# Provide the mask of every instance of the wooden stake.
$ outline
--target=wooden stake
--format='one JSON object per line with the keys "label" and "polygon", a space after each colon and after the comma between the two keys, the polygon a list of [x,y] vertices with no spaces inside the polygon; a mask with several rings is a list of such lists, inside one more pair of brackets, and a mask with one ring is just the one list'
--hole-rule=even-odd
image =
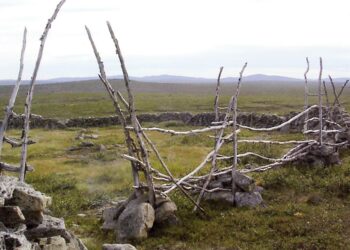
{"label": "wooden stake", "polygon": [[152,178],[151,169],[151,165],[149,159],[148,153],[144,142],[142,137],[141,128],[136,115],[134,104],[134,98],[130,86],[130,80],[128,74],[120,48],[119,43],[109,22],[107,20],[107,25],[112,39],[114,43],[116,49],[116,53],[118,57],[123,74],[124,80],[128,95],[129,112],[136,136],[137,140],[139,144],[143,161],[146,165],[146,171],[145,171],[147,183],[149,190],[148,194],[149,196],[149,201],[153,206],[155,203],[155,198],[156,200],[154,186]]}
{"label": "wooden stake", "polygon": [[322,134],[323,126],[323,116],[322,99],[322,78],[323,66],[322,59],[320,56],[320,67],[319,78],[318,89],[318,93],[319,117],[319,142],[321,146],[323,143],[323,132]]}
{"label": "wooden stake", "polygon": [[[304,98],[304,110],[306,110],[307,109],[309,104],[308,101],[309,94],[308,81],[307,75],[309,71],[310,66],[309,64],[309,60],[307,56],[306,59],[307,66],[306,70],[304,74],[305,83]],[[304,131],[308,130],[308,124],[306,121],[304,124]],[[309,120],[308,119],[309,114],[308,111],[305,115],[305,121]]]}
{"label": "wooden stake", "polygon": [[29,132],[30,126],[30,122],[31,108],[34,90],[34,86],[36,82],[36,80],[44,50],[46,39],[48,35],[50,29],[53,22],[56,18],[61,8],[66,0],[61,0],[58,4],[52,16],[48,21],[43,33],[40,39],[41,42],[36,62],[33,74],[31,78],[30,86],[27,95],[25,106],[25,116],[23,130],[22,147],[20,167],[21,167],[21,170],[19,178],[21,182],[24,182],[26,171],[27,149]]}
{"label": "wooden stake", "polygon": [[[92,46],[99,68],[100,73],[99,76],[101,81],[104,85],[114,105],[117,114],[123,128],[125,139],[128,149],[128,154],[133,157],[136,157],[137,150],[129,131],[126,127],[127,127],[126,119],[123,114],[114,90],[111,85],[107,79],[107,77],[102,60],[96,46],[94,42],[90,31],[87,25],[85,28],[90,42]],[[138,188],[140,184],[138,170],[138,165],[133,160],[131,163],[134,186]],[[139,195],[137,189],[135,189],[136,195]]]}
{"label": "wooden stake", "polygon": [[13,110],[17,96],[19,88],[21,83],[23,70],[24,66],[24,57],[26,46],[27,29],[25,27],[24,31],[23,36],[21,53],[20,60],[20,64],[18,76],[16,83],[14,87],[7,107],[6,108],[6,112],[4,117],[2,123],[0,130],[0,160],[2,151],[3,143],[5,140],[5,135],[8,125],[9,120],[13,113]]}

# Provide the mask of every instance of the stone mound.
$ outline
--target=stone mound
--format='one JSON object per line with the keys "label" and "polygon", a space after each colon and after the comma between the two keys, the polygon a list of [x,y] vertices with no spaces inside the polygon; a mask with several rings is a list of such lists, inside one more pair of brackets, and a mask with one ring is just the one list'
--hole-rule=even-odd
{"label": "stone mound", "polygon": [[0,176],[0,249],[3,250],[76,250],[87,250],[83,243],[71,233],[66,230],[64,220],[60,218],[55,218],[44,213],[53,200],[49,197],[35,190],[29,185],[18,181],[16,177]]}

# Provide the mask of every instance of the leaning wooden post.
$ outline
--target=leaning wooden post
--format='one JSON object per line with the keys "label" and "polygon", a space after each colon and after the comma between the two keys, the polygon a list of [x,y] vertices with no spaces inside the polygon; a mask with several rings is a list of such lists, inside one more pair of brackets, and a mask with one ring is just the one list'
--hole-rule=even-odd
{"label": "leaning wooden post", "polygon": [[320,67],[318,87],[318,96],[319,114],[319,141],[320,145],[323,145],[323,131],[322,133],[323,125],[323,116],[322,99],[322,76],[323,68],[322,57],[320,57]]}
{"label": "leaning wooden post", "polygon": [[22,146],[20,166],[21,169],[19,178],[21,182],[24,182],[26,170],[27,150],[28,140],[30,125],[31,108],[34,90],[34,87],[42,58],[45,44],[49,31],[53,22],[56,18],[62,6],[66,0],[61,0],[58,4],[52,16],[48,21],[43,33],[40,39],[41,42],[35,66],[27,95],[25,106],[25,116],[23,130]]}
{"label": "leaning wooden post", "polygon": [[[306,110],[307,109],[309,104],[308,103],[309,90],[308,85],[308,80],[307,75],[309,71],[309,60],[307,56],[306,59],[307,66],[306,70],[304,74],[305,83],[304,98],[304,110]],[[309,114],[307,113],[305,114],[304,127],[304,131],[307,131],[308,129],[308,122],[307,122],[309,118]]]}
{"label": "leaning wooden post", "polygon": [[216,93],[214,103],[215,120],[215,122],[218,122],[219,120],[219,94],[220,90],[221,76],[223,71],[223,67],[220,67],[220,68],[217,81],[216,89]]}
{"label": "leaning wooden post", "polygon": [[[121,124],[123,128],[125,140],[126,144],[128,148],[128,154],[133,157],[136,157],[137,150],[133,140],[128,129],[126,128],[127,124],[126,119],[122,111],[117,98],[115,91],[112,87],[107,78],[106,72],[105,71],[103,62],[95,44],[90,31],[86,25],[85,27],[86,31],[94,53],[96,58],[100,73],[99,76],[101,81],[104,85],[109,95],[112,100],[117,114]],[[139,168],[136,162],[132,161],[131,162],[133,181],[135,189],[136,195],[138,195],[138,189],[140,185],[138,170]]]}
{"label": "leaning wooden post", "polygon": [[16,83],[14,87],[7,107],[6,108],[6,112],[4,117],[2,123],[0,130],[0,160],[1,158],[2,149],[4,141],[5,133],[7,129],[9,120],[13,113],[13,110],[18,92],[19,88],[22,79],[22,75],[24,66],[23,60],[24,62],[24,57],[26,46],[27,29],[25,28],[24,30],[23,37],[21,53],[20,60],[20,64],[18,76]]}
{"label": "leaning wooden post", "polygon": [[128,74],[120,48],[119,43],[109,22],[107,20],[107,25],[112,39],[114,43],[116,49],[116,53],[118,57],[123,74],[124,80],[128,95],[129,112],[136,136],[138,142],[141,150],[141,154],[143,159],[143,161],[146,165],[145,172],[148,188],[149,201],[153,206],[155,203],[155,192],[153,180],[152,178],[151,167],[149,160],[148,152],[144,141],[142,135],[142,129],[136,115],[134,104],[134,98],[130,86],[130,80]]}
{"label": "leaning wooden post", "polygon": [[[217,154],[224,143],[224,139],[223,137],[225,128],[230,125],[228,120],[231,113],[233,109],[235,94],[233,94],[228,105],[227,110],[225,116],[223,120],[223,124],[220,130],[215,134],[217,134],[216,143],[214,147],[214,150],[210,152],[207,156],[208,159],[204,160],[201,164],[197,169],[202,167],[206,164],[207,160],[211,158],[212,162],[211,169],[209,174],[198,197],[197,201],[197,205],[199,205],[204,195],[204,193],[211,180],[212,176],[217,169],[216,166],[216,160]],[[239,82],[237,87],[238,89],[240,85],[241,77],[247,65],[247,63],[245,63],[242,69],[240,76]],[[195,206],[194,211],[196,211],[196,207]],[[237,93],[237,89],[236,90],[236,95]],[[182,181],[183,179],[179,180]]]}
{"label": "leaning wooden post", "polygon": [[240,88],[243,76],[244,71],[247,66],[247,62],[245,64],[241,71],[236,89],[236,92],[234,97],[233,108],[233,125],[232,129],[233,133],[233,159],[233,163],[231,175],[232,175],[232,193],[233,197],[234,197],[236,189],[236,185],[235,184],[234,179],[237,169],[238,160],[237,153],[238,149],[237,136],[237,130],[236,132],[237,126],[237,100],[240,92]]}

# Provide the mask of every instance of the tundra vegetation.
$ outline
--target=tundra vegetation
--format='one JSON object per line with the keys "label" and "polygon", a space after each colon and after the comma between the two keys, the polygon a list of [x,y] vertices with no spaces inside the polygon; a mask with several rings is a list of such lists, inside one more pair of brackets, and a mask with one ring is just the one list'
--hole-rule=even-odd
{"label": "tundra vegetation", "polygon": [[[213,128],[203,133],[190,132],[190,136],[172,136],[158,132],[175,131],[190,131],[195,129],[177,121],[169,121],[158,124],[139,124],[135,113],[171,111],[210,112],[213,108],[215,86],[207,84],[186,86],[178,85],[136,83],[133,87],[136,95],[132,95],[119,47],[109,25],[112,37],[116,45],[125,81],[116,81],[110,86],[90,33],[87,29],[100,69],[100,77],[114,103],[102,92],[101,83],[97,82],[46,85],[38,86],[35,98],[31,102],[35,77],[32,81],[25,101],[24,130],[7,130],[6,137],[21,138],[22,148],[10,148],[10,144],[5,144],[1,154],[1,161],[14,165],[20,160],[20,180],[30,183],[37,189],[53,198],[51,209],[54,216],[64,218],[69,229],[81,238],[89,249],[100,249],[102,244],[115,242],[115,233],[101,230],[103,208],[112,202],[127,198],[130,194],[141,190],[149,196],[148,201],[153,207],[156,202],[158,193],[167,192],[178,208],[177,215],[181,222],[171,225],[152,228],[147,239],[133,242],[139,249],[345,249],[350,243],[349,219],[350,171],[350,157],[347,145],[327,140],[329,134],[338,133],[329,128],[339,122],[332,117],[344,99],[343,107],[349,107],[348,98],[350,92],[346,88],[341,99],[337,99],[338,88],[333,88],[334,95],[326,94],[327,104],[323,108],[321,99],[328,87],[321,87],[321,69],[319,82],[310,87],[319,93],[315,96],[304,97],[304,85],[282,83],[283,87],[265,83],[241,83],[244,66],[236,90],[230,85],[222,86],[221,91],[228,95],[220,95],[220,106],[226,106],[227,112],[223,122],[217,117],[213,126],[219,126],[213,139]],[[235,136],[225,138],[235,143],[220,144],[224,133],[237,133],[235,124],[237,101],[239,111],[251,111],[283,114],[287,112],[318,108],[319,122],[316,117],[310,117],[316,124],[311,132],[307,126],[303,132],[307,134],[322,134],[313,141],[301,143],[305,147],[315,145],[339,148],[341,164],[303,164],[299,162],[277,164],[280,168],[269,171],[270,167],[257,170],[256,166],[264,165],[266,160],[280,163],[281,155],[288,155],[291,146],[271,143],[238,143]],[[194,192],[184,178],[198,163],[198,158],[214,162],[214,166],[197,170],[199,175],[219,173],[228,166],[233,178],[236,171],[250,172],[257,185],[263,187],[264,204],[253,209],[244,207],[239,208],[220,202],[194,200],[189,197],[188,192]],[[117,127],[73,128],[55,130],[41,129],[31,129],[30,139],[36,143],[27,148],[29,132],[28,122],[31,112],[50,117],[63,119],[79,116],[104,116],[116,113],[123,119],[113,88],[122,91],[118,98],[130,117],[132,127],[126,124]],[[266,128],[259,131],[253,128],[237,125],[240,140],[269,141],[305,141],[305,134],[298,132],[283,132]],[[165,161],[169,170],[168,175],[162,175],[164,186],[157,186],[152,178],[165,167],[159,156]],[[239,163],[244,169],[237,170],[237,153],[254,152],[259,159],[243,158]],[[27,90],[22,88],[14,110],[20,113],[24,103],[24,94]],[[157,148],[156,154],[149,154],[143,140]],[[227,155],[234,159],[233,163],[212,160]],[[1,97],[9,96],[10,87],[1,87]],[[125,136],[137,142],[136,148],[131,144],[125,145]],[[29,167],[27,161],[35,167],[35,172],[25,174]],[[136,178],[137,172],[145,172],[145,177]],[[7,105],[7,98],[1,98],[1,104]],[[123,104],[123,94],[129,98]],[[147,131],[147,126],[159,128]],[[46,41],[45,30],[41,45]],[[205,190],[210,181],[202,184]],[[197,213],[192,212],[196,202]],[[11,109],[6,113],[15,116]],[[156,86],[157,91],[147,89]],[[313,102],[319,105],[309,107]],[[39,51],[38,68],[41,56]],[[232,193],[236,188],[232,184]],[[322,126],[322,121],[329,125]],[[139,181],[146,183],[143,187]],[[120,86],[125,83],[126,89]],[[241,94],[238,100],[240,86]]]}

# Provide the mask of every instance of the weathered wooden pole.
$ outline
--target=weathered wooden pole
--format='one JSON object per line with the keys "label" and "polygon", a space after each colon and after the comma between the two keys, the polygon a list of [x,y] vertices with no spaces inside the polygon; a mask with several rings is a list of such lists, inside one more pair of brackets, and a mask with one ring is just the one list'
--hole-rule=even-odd
{"label": "weathered wooden pole", "polygon": [[239,77],[238,83],[236,88],[236,92],[234,97],[232,117],[233,121],[232,134],[233,132],[233,163],[231,175],[232,177],[232,193],[233,197],[234,197],[236,190],[236,186],[234,180],[235,175],[237,170],[238,160],[237,156],[238,152],[237,133],[236,128],[237,130],[237,100],[240,92],[240,88],[243,77],[243,75],[244,71],[247,66],[247,62],[245,64],[240,72]]}
{"label": "weathered wooden pole", "polygon": [[134,104],[134,98],[131,90],[129,77],[118,41],[111,26],[107,20],[107,25],[112,39],[114,43],[116,51],[120,64],[123,74],[124,80],[128,95],[129,112],[136,136],[136,138],[139,144],[143,161],[146,165],[145,172],[148,188],[149,201],[153,206],[155,203],[155,199],[156,199],[155,195],[154,184],[152,179],[151,166],[147,149],[143,138],[141,133],[142,129],[136,115]]}
{"label": "weathered wooden pole", "polygon": [[[306,110],[307,109],[309,104],[308,101],[309,94],[308,81],[307,75],[309,71],[309,60],[307,56],[306,59],[307,66],[306,70],[304,74],[305,83],[304,96],[304,110]],[[309,118],[309,114],[308,111],[305,115],[304,124],[304,131],[307,131],[308,129],[308,122],[307,122]]]}
{"label": "weathered wooden pole", "polygon": [[320,69],[318,83],[318,96],[319,114],[319,141],[320,145],[323,145],[323,131],[322,133],[323,127],[323,115],[322,98],[322,76],[323,68],[322,57],[320,57]]}
{"label": "weathered wooden pole", "polygon": [[4,117],[2,123],[0,130],[0,158],[1,160],[1,155],[6,132],[8,125],[9,120],[13,113],[13,110],[17,96],[20,85],[22,79],[22,75],[24,66],[24,57],[26,46],[27,29],[25,27],[24,31],[23,36],[21,53],[20,60],[20,64],[18,76],[17,80],[14,87],[7,107],[6,108],[6,112]]}
{"label": "weathered wooden pole", "polygon": [[[109,95],[112,100],[117,114],[121,124],[123,128],[125,140],[126,144],[128,148],[128,154],[133,157],[138,157],[136,156],[137,150],[133,140],[128,129],[127,128],[127,124],[126,119],[122,111],[115,92],[108,80],[107,76],[105,71],[103,62],[95,44],[90,31],[87,25],[85,28],[90,42],[95,56],[96,58],[100,73],[99,77],[100,77],[101,81],[104,85]],[[136,195],[138,195],[138,189],[140,185],[138,170],[139,168],[137,163],[132,161],[131,163],[133,180],[134,188],[135,186]]]}
{"label": "weathered wooden pole", "polygon": [[37,75],[39,70],[44,49],[46,40],[47,37],[52,24],[66,0],[61,0],[58,4],[53,14],[47,23],[43,33],[40,39],[41,42],[36,62],[27,95],[25,106],[25,111],[24,115],[25,115],[23,130],[22,146],[20,166],[21,170],[19,178],[21,182],[24,182],[26,170],[27,152],[28,139],[29,135],[30,123],[31,109],[34,90],[34,86],[36,82]]}

